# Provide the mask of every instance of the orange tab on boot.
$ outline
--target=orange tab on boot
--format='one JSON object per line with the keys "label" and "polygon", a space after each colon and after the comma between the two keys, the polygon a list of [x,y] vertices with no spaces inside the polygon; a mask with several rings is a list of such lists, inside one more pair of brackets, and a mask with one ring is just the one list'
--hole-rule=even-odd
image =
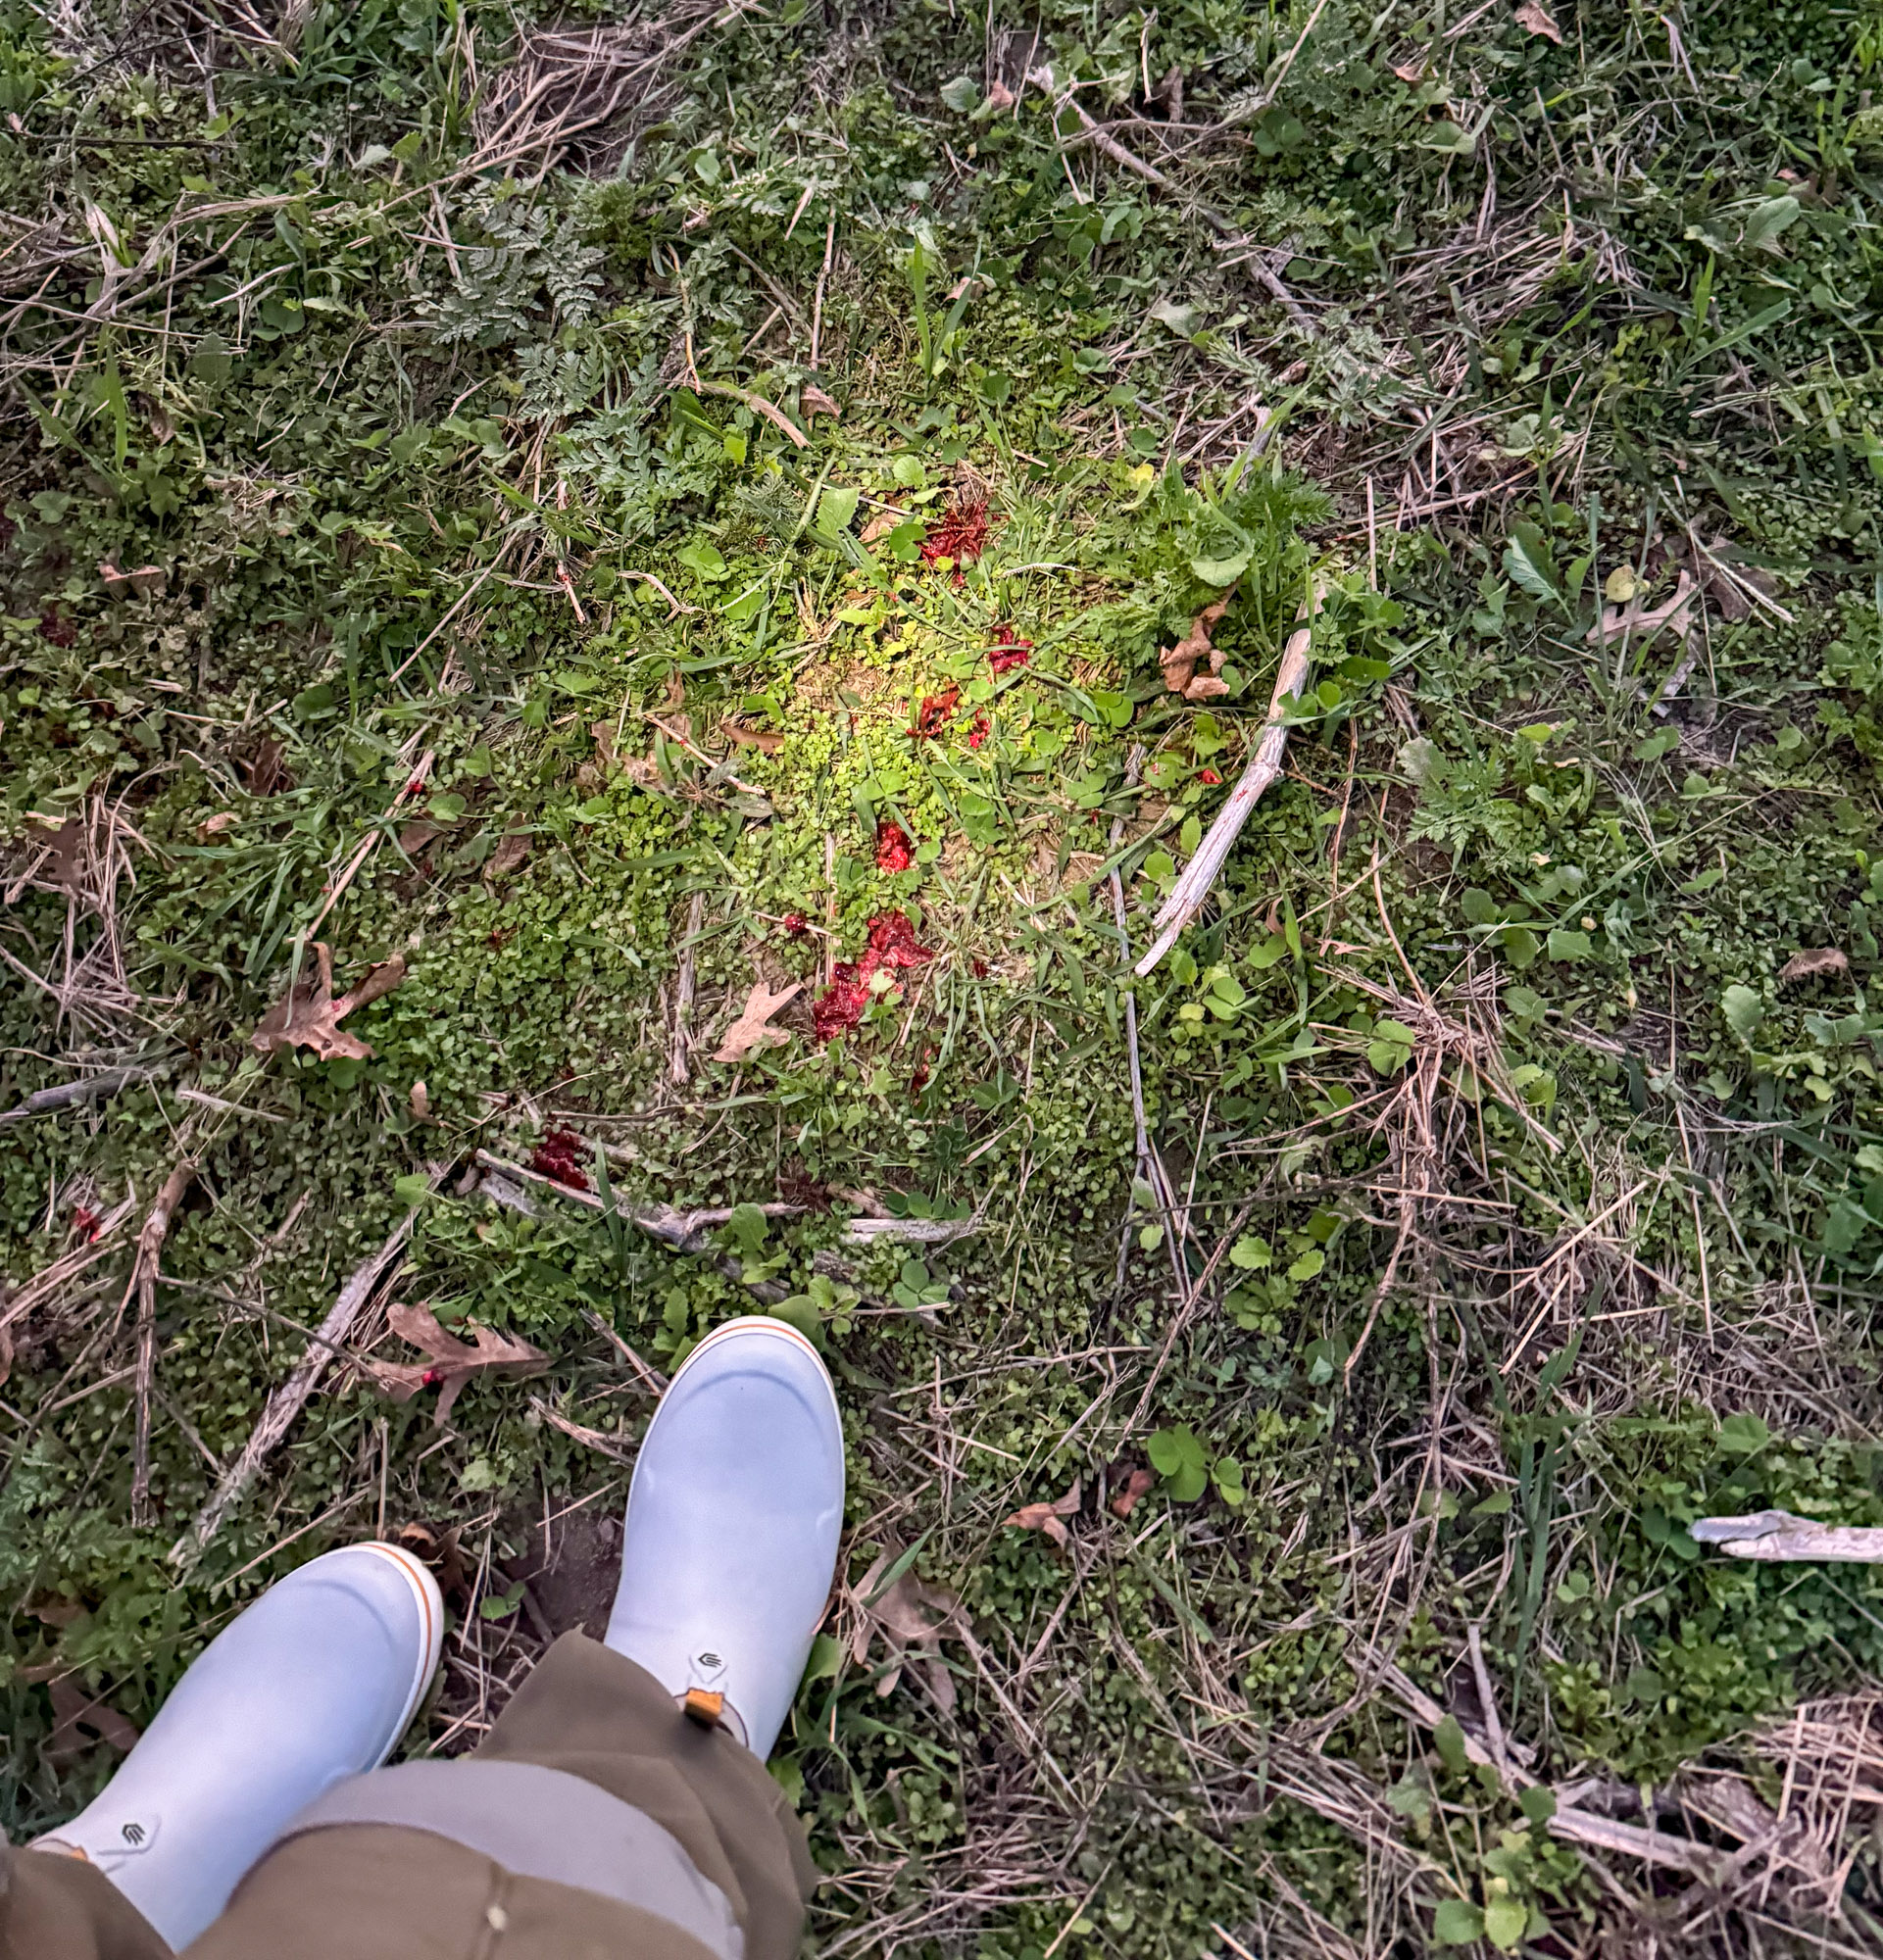
{"label": "orange tab on boot", "polygon": [[723,1693],[695,1687],[688,1690],[683,1702],[683,1712],[690,1719],[704,1727],[717,1728],[721,1724],[724,1714],[725,1698]]}

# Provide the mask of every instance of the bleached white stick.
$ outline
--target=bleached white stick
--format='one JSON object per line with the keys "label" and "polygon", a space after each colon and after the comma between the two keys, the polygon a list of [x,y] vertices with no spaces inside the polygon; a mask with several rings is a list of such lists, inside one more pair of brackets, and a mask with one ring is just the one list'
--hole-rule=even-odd
{"label": "bleached white stick", "polygon": [[1308,619],[1291,634],[1283,650],[1266,723],[1251,761],[1155,918],[1159,936],[1133,969],[1140,978],[1153,971],[1204,905],[1248,815],[1264,793],[1281,775],[1287,741],[1286,704],[1302,695],[1309,673],[1313,620],[1323,599],[1323,586],[1317,580],[1312,593]]}

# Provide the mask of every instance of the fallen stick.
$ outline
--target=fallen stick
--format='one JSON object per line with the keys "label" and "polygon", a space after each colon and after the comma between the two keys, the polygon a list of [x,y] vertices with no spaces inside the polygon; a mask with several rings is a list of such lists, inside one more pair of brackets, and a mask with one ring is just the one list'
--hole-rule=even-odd
{"label": "fallen stick", "polygon": [[198,1163],[187,1156],[173,1167],[138,1234],[129,1279],[119,1311],[119,1321],[134,1294],[137,1301],[133,1470],[130,1504],[132,1528],[142,1529],[154,1521],[149,1491],[150,1468],[151,1405],[156,1356],[155,1332],[155,1289],[161,1253],[173,1212],[196,1178]]}
{"label": "fallen stick", "polygon": [[65,1083],[34,1092],[14,1107],[0,1113],[0,1126],[77,1103],[114,1095],[129,1083],[148,1077],[153,1072],[150,1068],[123,1067],[108,1069]]}
{"label": "fallen stick", "polygon": [[[547,1193],[599,1213],[613,1212],[625,1223],[630,1223],[678,1251],[713,1256],[712,1245],[702,1236],[706,1225],[727,1222],[731,1213],[722,1209],[685,1213],[664,1206],[652,1211],[638,1211],[615,1200],[612,1207],[593,1192],[581,1190],[479,1149],[474,1155],[477,1164],[500,1179]],[[772,1304],[789,1297],[790,1289],[773,1281],[745,1281],[743,1261],[729,1254],[714,1256],[714,1263],[725,1276],[745,1286],[760,1299]],[[758,1207],[768,1216],[797,1215],[805,1207],[785,1204],[768,1204]]]}
{"label": "fallen stick", "polygon": [[1205,903],[1246,819],[1263,794],[1281,776],[1288,733],[1287,705],[1300,698],[1309,674],[1313,620],[1323,598],[1323,586],[1317,580],[1311,595],[1308,618],[1290,636],[1284,648],[1265,724],[1252,760],[1154,919],[1159,937],[1133,969],[1140,978],[1153,971]]}
{"label": "fallen stick", "polygon": [[622,1449],[615,1439],[578,1423],[564,1415],[539,1396],[531,1396],[527,1404],[540,1418],[572,1440],[609,1457],[619,1463],[631,1464],[634,1458]]}
{"label": "fallen stick", "polygon": [[1764,1562],[1821,1561],[1883,1564],[1883,1528],[1835,1526],[1775,1509],[1745,1515],[1712,1517],[1697,1520],[1687,1529],[1696,1542],[1713,1545],[1730,1556]]}
{"label": "fallen stick", "polygon": [[[1710,1883],[1717,1878],[1721,1854],[1691,1839],[1634,1826],[1583,1811],[1562,1802],[1557,1789],[1550,1790],[1558,1805],[1543,1827],[1559,1838],[1592,1848],[1620,1853]],[[1430,1731],[1437,1731],[1449,1713],[1395,1664],[1369,1652],[1364,1668],[1394,1694],[1411,1719]],[[1466,1759],[1492,1769],[1512,1795],[1532,1788],[1550,1788],[1505,1753],[1496,1753],[1468,1730],[1462,1730],[1462,1745]]]}
{"label": "fallen stick", "polygon": [[[230,1510],[236,1505],[269,1454],[282,1442],[339,1346],[349,1340],[379,1281],[404,1248],[418,1214],[415,1206],[380,1247],[353,1271],[320,1328],[310,1337],[308,1349],[284,1381],[273,1392],[242,1451],[169,1555],[171,1563],[184,1572],[193,1567]],[[434,1187],[444,1174],[441,1167],[431,1171]]]}
{"label": "fallen stick", "polygon": [[728,383],[714,381],[699,381],[697,386],[700,393],[732,399],[743,403],[749,410],[771,420],[799,450],[807,447],[809,439],[775,405],[752,392]]}
{"label": "fallen stick", "polygon": [[[727,1206],[685,1211],[667,1206],[638,1208],[615,1198],[616,1214],[677,1251],[698,1254],[714,1250],[704,1235],[708,1228],[728,1223],[733,1211]],[[885,1238],[933,1247],[951,1244],[980,1230],[981,1213],[955,1220],[861,1217],[847,1221],[843,1236],[853,1244],[867,1244]],[[538,1189],[600,1213],[609,1209],[601,1198],[480,1149],[475,1154],[475,1163],[500,1179]],[[766,1202],[755,1207],[768,1218],[801,1216],[807,1207],[787,1202]],[[730,1272],[739,1264],[734,1259],[726,1268]]]}

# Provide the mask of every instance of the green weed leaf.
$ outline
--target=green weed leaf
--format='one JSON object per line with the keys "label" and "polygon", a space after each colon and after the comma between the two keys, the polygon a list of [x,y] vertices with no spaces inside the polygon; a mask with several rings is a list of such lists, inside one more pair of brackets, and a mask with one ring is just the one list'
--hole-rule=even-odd
{"label": "green weed leaf", "polygon": [[1435,1911],[1433,1933],[1434,1943],[1450,1946],[1466,1945],[1478,1940],[1484,1934],[1484,1918],[1479,1906],[1469,1901],[1455,1898],[1441,1901]]}

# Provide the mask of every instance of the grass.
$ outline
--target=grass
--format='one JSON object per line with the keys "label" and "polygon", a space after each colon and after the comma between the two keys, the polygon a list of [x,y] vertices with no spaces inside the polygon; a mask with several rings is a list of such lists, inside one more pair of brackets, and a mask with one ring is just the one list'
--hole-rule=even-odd
{"label": "grass", "polygon": [[[1883,1251],[1876,961],[1883,397],[1876,384],[1877,21],[1831,6],[1100,10],[707,6],[525,18],[480,6],[36,8],[0,6],[5,606],[0,621],[0,1178],[6,1813],[16,1837],[83,1803],[202,1642],[268,1581],[330,1543],[384,1530],[434,1558],[457,1615],[442,1686],[406,1748],[469,1747],[550,1637],[606,1609],[619,1497],[657,1378],[721,1318],[764,1305],[816,1330],[841,1385],[853,1485],[842,1583],[778,1764],[829,1877],[813,1917],[818,1950],[1088,1956],[1869,1952],[1883,1935],[1877,1698],[1883,1595],[1868,1566],[1759,1566],[1700,1547],[1694,1520],[1765,1508],[1883,1525],[1873,1278]],[[1198,917],[1145,976],[1155,917],[1256,748],[1286,641],[1314,615],[1286,759]],[[545,1365],[395,1399],[417,1306],[539,1348]],[[321,945],[359,1004],[290,1049],[251,1039],[285,1001],[314,1013]],[[1161,659],[1220,600],[1217,686],[1173,691]],[[782,1040],[715,1057],[759,984]]]}

